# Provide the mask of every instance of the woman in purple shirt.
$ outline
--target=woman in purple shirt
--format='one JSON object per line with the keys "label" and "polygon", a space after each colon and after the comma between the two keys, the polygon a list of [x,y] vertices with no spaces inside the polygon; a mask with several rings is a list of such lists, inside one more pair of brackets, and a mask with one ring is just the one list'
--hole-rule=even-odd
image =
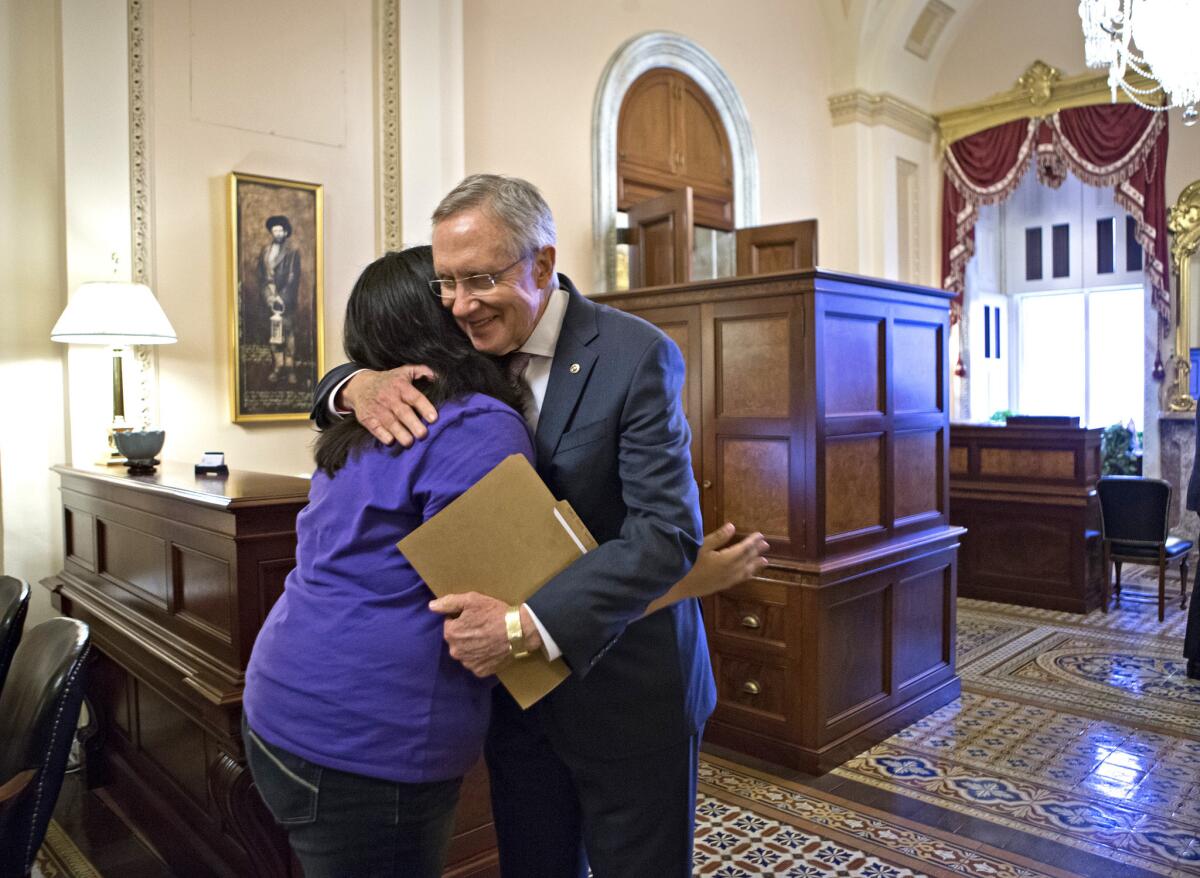
{"label": "woman in purple shirt", "polygon": [[[510,381],[495,360],[477,352],[428,290],[434,274],[429,246],[388,254],[368,266],[354,286],[347,306],[344,349],[351,360],[378,371],[421,362],[438,375],[422,391],[440,412],[425,440],[408,447],[382,445],[352,418],[344,420],[318,437],[309,505],[297,517],[297,564],[259,633],[246,674],[243,725],[249,767],[266,804],[282,827],[308,878],[440,875],[462,776],[480,758],[495,679],[479,680],[450,656],[442,637],[442,618],[427,609],[432,594],[395,545],[507,457],[517,452],[533,459],[533,446],[519,409],[528,390]],[[740,581],[759,568],[765,543],[748,538],[725,552],[714,552],[711,535],[695,572],[664,598],[694,596]]]}

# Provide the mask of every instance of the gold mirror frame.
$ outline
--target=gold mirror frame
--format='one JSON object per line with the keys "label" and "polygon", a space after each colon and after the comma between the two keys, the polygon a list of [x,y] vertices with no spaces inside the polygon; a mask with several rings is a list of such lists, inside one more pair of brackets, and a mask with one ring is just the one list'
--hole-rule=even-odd
{"label": "gold mirror frame", "polygon": [[1167,410],[1177,412],[1196,411],[1196,400],[1191,397],[1189,386],[1190,370],[1189,331],[1191,319],[1191,262],[1200,248],[1200,179],[1186,186],[1178,200],[1168,211],[1168,229],[1172,237],[1171,250],[1172,273],[1176,281],[1174,343],[1172,381],[1166,392]]}

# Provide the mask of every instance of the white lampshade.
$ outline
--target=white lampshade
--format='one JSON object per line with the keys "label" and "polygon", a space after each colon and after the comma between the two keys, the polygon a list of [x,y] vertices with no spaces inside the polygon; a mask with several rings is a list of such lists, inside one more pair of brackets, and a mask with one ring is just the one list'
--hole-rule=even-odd
{"label": "white lampshade", "polygon": [[85,283],[81,285],[52,329],[51,340],[65,343],[100,344],[114,346],[176,343],[177,339],[174,329],[149,287],[143,284],[111,281]]}

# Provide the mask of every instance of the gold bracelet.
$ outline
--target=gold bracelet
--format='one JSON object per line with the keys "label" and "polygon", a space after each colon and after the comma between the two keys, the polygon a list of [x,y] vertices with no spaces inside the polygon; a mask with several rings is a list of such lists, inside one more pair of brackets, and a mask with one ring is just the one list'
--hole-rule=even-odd
{"label": "gold bracelet", "polygon": [[527,647],[522,625],[519,606],[509,607],[505,615],[506,633],[511,657],[518,660],[525,658],[531,654]]}

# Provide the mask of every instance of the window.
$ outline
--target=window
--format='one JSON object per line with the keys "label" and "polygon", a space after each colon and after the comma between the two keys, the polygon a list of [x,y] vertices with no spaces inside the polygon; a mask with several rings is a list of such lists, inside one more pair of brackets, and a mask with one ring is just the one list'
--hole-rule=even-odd
{"label": "window", "polygon": [[1132,420],[1140,431],[1143,420],[1143,288],[1139,286],[1105,290],[1027,294],[1017,297],[1018,345],[1017,401],[1014,408],[1022,414],[1079,416],[1082,423],[1095,428]]}
{"label": "window", "polygon": [[976,229],[976,254],[966,272],[971,417],[980,421],[1005,408],[1022,414],[1072,415],[1093,428],[1132,421],[1139,430],[1143,423],[1145,366],[1143,258],[1135,237],[1136,223],[1113,201],[1111,189],[1086,186],[1072,176],[1056,191],[1040,185],[1032,169],[1009,201],[998,207],[982,207]]}

